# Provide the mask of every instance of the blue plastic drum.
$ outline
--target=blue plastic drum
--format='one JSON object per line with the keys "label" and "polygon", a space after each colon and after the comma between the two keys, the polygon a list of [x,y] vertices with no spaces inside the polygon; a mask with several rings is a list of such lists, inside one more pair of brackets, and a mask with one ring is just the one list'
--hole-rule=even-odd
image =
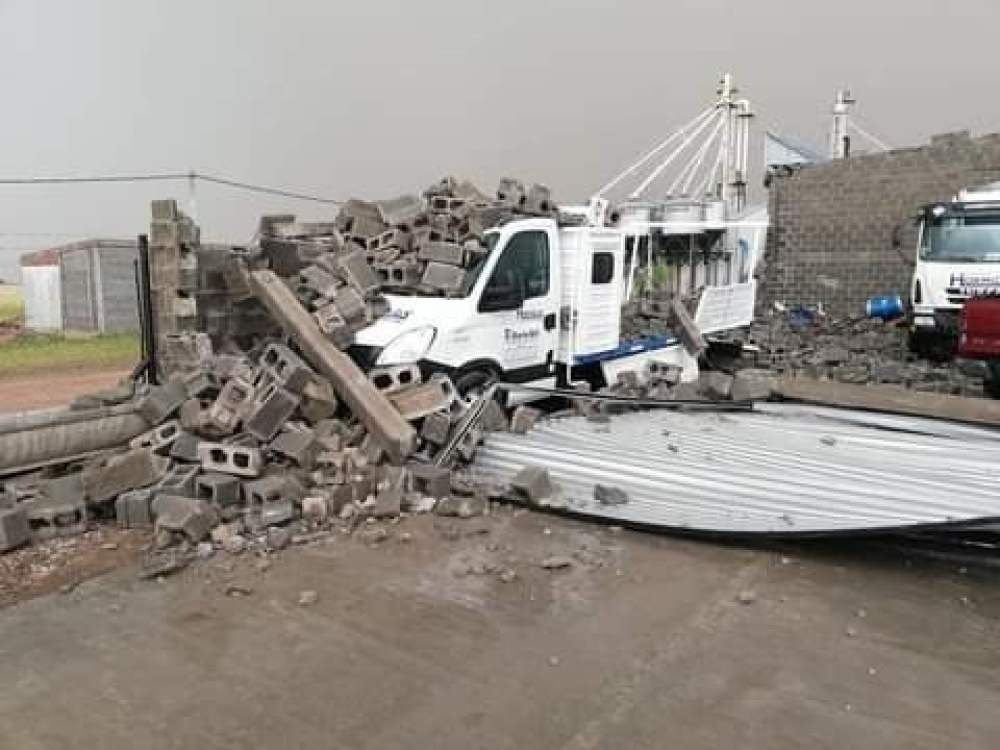
{"label": "blue plastic drum", "polygon": [[866,313],[869,318],[880,318],[887,321],[895,319],[903,316],[905,311],[901,297],[898,295],[893,296],[879,297],[869,299],[866,303]]}

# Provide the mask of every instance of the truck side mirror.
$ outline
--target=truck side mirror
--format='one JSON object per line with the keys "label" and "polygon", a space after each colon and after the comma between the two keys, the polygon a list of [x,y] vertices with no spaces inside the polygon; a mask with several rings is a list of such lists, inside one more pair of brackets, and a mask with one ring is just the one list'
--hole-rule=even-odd
{"label": "truck side mirror", "polygon": [[892,246],[905,264],[910,265],[915,265],[915,256],[911,248],[905,248],[903,240],[904,236],[902,225],[898,224],[893,227],[891,238]]}

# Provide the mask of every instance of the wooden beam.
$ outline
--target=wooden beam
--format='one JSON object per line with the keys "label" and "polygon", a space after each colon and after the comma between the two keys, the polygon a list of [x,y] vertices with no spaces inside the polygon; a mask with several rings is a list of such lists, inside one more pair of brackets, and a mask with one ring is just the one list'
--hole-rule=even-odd
{"label": "wooden beam", "polygon": [[775,392],[784,399],[838,407],[863,409],[993,426],[1000,426],[1000,402],[982,398],[972,398],[943,394],[915,391],[892,385],[856,385],[785,375],[779,381]]}
{"label": "wooden beam", "polygon": [[274,272],[265,269],[250,272],[251,288],[286,332],[296,340],[305,358],[330,380],[336,392],[376,438],[393,461],[400,464],[413,452],[416,441],[416,432],[412,426],[374,385],[350,357],[338,349],[323,335],[314,319],[302,306],[292,291]]}

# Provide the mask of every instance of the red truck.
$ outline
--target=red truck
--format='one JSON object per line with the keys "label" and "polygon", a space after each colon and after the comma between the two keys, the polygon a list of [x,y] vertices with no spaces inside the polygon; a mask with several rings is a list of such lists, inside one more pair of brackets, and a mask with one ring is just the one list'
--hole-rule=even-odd
{"label": "red truck", "polygon": [[986,383],[987,390],[993,397],[1000,397],[1000,296],[974,297],[965,301],[960,314],[960,332],[958,355],[965,358],[985,361],[989,369],[989,378]]}

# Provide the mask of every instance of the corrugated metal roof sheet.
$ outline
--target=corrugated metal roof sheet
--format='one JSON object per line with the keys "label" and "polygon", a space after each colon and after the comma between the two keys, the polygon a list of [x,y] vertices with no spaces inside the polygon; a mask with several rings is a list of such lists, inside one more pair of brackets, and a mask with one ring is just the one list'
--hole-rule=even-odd
{"label": "corrugated metal roof sheet", "polygon": [[[816,534],[882,530],[1000,518],[1000,435],[987,430],[925,420],[829,409],[764,405],[760,411],[747,413],[690,413],[654,411],[615,416],[605,425],[574,417],[542,422],[529,435],[491,434],[478,452],[473,469],[478,478],[507,483],[525,465],[547,468],[569,511],[610,520],[705,532],[787,534]],[[603,506],[593,499],[596,484],[618,487],[629,495],[628,504]]]}

